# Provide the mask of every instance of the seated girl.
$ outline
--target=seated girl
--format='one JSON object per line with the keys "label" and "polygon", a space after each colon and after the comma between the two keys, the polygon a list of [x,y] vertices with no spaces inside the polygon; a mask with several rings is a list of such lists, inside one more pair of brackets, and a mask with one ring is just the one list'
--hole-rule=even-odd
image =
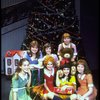
{"label": "seated girl", "polygon": [[[89,69],[89,68],[86,61],[83,59],[81,59],[77,61],[77,70],[78,72],[77,77],[79,84],[76,97],[77,100],[95,100],[97,95],[97,90],[94,85],[93,82],[93,78],[90,70]],[[75,98],[75,93],[74,96]]]}
{"label": "seated girl", "polygon": [[[70,79],[74,77],[71,77],[70,70],[70,66],[71,68],[70,64],[66,64],[62,67],[61,68],[61,69],[57,71],[56,78],[56,86],[61,88],[63,94],[72,94],[75,90],[75,86],[76,88],[75,84],[76,85],[75,82],[75,81],[76,80]],[[68,92],[68,90],[69,90],[69,91]]]}
{"label": "seated girl", "polygon": [[44,60],[43,65],[44,63],[44,89],[43,94],[44,92],[44,97],[45,99],[50,98],[52,98],[56,95],[58,94],[54,93],[54,78],[56,70],[54,67],[55,65],[55,61],[53,57],[48,55],[47,55]]}
{"label": "seated girl", "polygon": [[26,89],[28,87],[30,87],[31,83],[31,72],[29,66],[29,61],[27,59],[23,58],[24,59],[21,59],[19,63],[19,67],[17,68],[15,73],[13,77],[12,78],[12,82],[11,89],[9,97],[9,100],[32,100],[30,96],[27,94]]}

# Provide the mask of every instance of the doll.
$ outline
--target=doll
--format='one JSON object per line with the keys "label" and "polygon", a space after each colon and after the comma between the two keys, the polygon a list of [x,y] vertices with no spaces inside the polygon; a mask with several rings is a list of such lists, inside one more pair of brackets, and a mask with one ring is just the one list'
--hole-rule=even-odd
{"label": "doll", "polygon": [[12,84],[10,93],[9,98],[9,100],[32,100],[30,96],[28,95],[26,91],[26,87],[30,87],[31,81],[31,72],[29,66],[29,61],[27,59],[23,58],[24,59],[21,59],[19,63],[19,67],[17,68],[15,73],[13,77],[12,78]]}
{"label": "doll", "polygon": [[63,66],[65,64],[70,64],[71,63],[71,59],[73,56],[73,50],[69,48],[63,48],[62,50],[61,48],[60,55],[62,58],[60,62],[60,66]]}
{"label": "doll", "polygon": [[76,81],[77,83],[76,74],[76,62],[72,62],[71,65],[71,73],[70,82],[74,84],[75,87],[74,88],[76,92]]}
{"label": "doll", "polygon": [[71,48],[73,51],[73,58],[72,56],[71,61],[75,61],[77,55],[77,51],[76,46],[75,44],[71,42],[71,37],[69,33],[64,33],[62,37],[62,42],[63,43],[59,44],[58,49],[58,53],[57,53],[59,57],[59,60],[61,60],[60,51],[62,48]]}

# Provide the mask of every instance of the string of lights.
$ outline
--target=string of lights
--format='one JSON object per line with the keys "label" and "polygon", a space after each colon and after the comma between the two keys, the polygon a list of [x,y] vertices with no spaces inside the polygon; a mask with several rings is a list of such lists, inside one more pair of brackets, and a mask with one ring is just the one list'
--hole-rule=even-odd
{"label": "string of lights", "polygon": [[38,41],[43,48],[44,43],[49,42],[54,46],[55,52],[57,51],[58,45],[61,41],[61,37],[64,32],[69,32],[67,33],[71,34],[73,41],[77,44],[75,45],[79,44],[79,40],[81,39],[79,29],[79,21],[77,16],[76,16],[74,4],[74,0],[37,0],[37,4],[38,5],[34,6],[33,10],[32,10],[28,20],[28,25],[26,31],[26,37],[22,44],[21,49],[28,49],[28,48],[30,41],[34,40],[34,39]]}

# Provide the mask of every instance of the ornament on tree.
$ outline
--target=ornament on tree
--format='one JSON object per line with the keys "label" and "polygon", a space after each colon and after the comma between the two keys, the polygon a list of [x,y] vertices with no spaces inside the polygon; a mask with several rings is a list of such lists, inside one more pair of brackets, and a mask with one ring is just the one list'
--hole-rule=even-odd
{"label": "ornament on tree", "polygon": [[42,48],[44,44],[44,43],[49,42],[54,46],[54,51],[57,52],[58,46],[58,45],[61,41],[61,37],[63,33],[68,32],[72,37],[73,41],[75,41],[76,45],[79,44],[80,38],[79,25],[79,21],[77,16],[76,15],[75,11],[74,0],[37,0],[34,2],[33,0],[34,5],[28,20],[28,25],[26,31],[26,37],[22,44],[21,49],[23,50],[27,49],[29,45],[28,45],[30,41],[36,39],[40,44]]}

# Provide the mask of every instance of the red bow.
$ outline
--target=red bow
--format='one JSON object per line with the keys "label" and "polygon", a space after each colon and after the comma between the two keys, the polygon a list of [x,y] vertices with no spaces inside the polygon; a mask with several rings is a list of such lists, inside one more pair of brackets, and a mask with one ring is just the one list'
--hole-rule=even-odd
{"label": "red bow", "polygon": [[60,64],[61,66],[70,62],[69,60],[64,58],[64,59],[61,60]]}

